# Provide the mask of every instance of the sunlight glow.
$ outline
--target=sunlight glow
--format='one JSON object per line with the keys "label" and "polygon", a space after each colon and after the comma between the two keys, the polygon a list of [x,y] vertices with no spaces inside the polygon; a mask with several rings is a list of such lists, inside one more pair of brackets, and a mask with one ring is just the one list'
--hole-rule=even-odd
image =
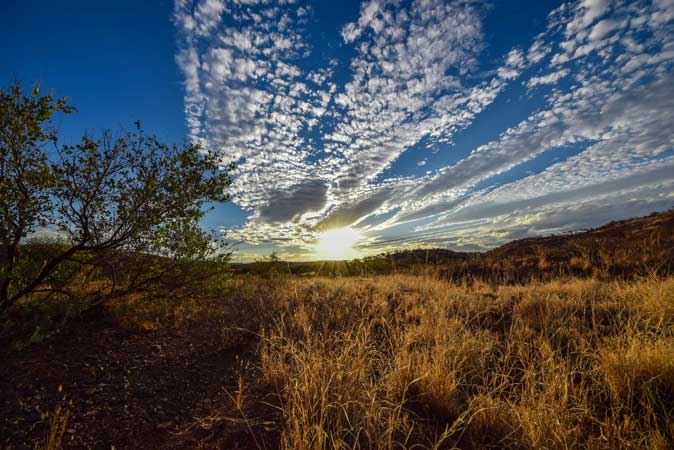
{"label": "sunlight glow", "polygon": [[359,257],[359,252],[353,246],[364,237],[360,233],[347,227],[328,230],[320,234],[316,247],[316,251],[318,259],[339,260],[350,259]]}

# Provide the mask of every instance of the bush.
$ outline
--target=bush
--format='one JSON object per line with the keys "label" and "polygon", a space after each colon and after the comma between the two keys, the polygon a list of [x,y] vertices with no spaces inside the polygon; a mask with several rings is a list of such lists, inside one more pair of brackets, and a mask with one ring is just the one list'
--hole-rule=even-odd
{"label": "bush", "polygon": [[[169,146],[144,133],[139,122],[134,130],[114,139],[109,131],[98,138],[84,136],[78,145],[59,145],[50,120],[56,112],[69,114],[75,111],[64,99],[56,100],[36,89],[25,95],[18,82],[6,91],[0,90],[0,246],[0,313],[34,292],[63,292],[77,274],[89,277],[104,270],[110,277],[99,300],[172,281],[172,287],[198,274],[204,276],[204,265],[195,264],[206,260],[225,261],[229,253],[218,250],[215,236],[205,233],[199,226],[207,202],[222,202],[228,199],[225,189],[230,183],[229,172],[233,165],[223,165],[216,154],[203,151],[198,145]],[[41,230],[55,233],[58,242],[49,244],[36,242],[26,246],[26,240]],[[55,155],[51,158],[46,149],[48,143],[56,146]]]}

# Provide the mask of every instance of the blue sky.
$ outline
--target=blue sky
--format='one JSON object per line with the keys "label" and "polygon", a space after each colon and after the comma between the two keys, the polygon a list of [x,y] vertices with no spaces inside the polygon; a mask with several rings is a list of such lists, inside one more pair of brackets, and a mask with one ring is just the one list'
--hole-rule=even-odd
{"label": "blue sky", "polygon": [[330,228],[351,227],[359,234],[358,252],[368,254],[404,247],[444,247],[460,250],[481,250],[518,238],[587,227],[674,207],[674,0],[491,1],[402,1],[326,2],[234,0],[160,2],[11,2],[0,18],[3,45],[0,71],[5,85],[14,78],[36,82],[70,98],[80,112],[61,121],[64,140],[141,119],[147,128],[168,141],[193,140],[222,153],[223,161],[237,160],[231,203],[217,208],[204,222],[239,243],[239,259],[254,259],[275,249],[286,259],[313,259],[318,236]]}

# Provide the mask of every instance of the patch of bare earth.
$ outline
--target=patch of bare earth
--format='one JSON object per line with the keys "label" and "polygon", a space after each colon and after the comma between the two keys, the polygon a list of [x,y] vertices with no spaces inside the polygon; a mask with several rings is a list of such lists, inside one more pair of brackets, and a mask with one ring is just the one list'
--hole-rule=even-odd
{"label": "patch of bare earth", "polygon": [[68,326],[67,331],[21,352],[5,355],[0,370],[0,447],[7,449],[31,449],[43,439],[48,426],[43,417],[43,412],[52,412],[59,401],[70,410],[63,439],[63,448],[169,449],[174,448],[247,448],[251,432],[241,432],[239,425],[228,431],[218,420],[218,427],[209,429],[209,416],[231,416],[235,420],[239,415],[232,405],[232,393],[237,391],[239,375],[243,367],[252,367],[248,360],[254,358],[257,339],[253,333],[227,331],[226,316],[204,314],[178,326],[147,324],[137,327],[122,326],[105,313],[88,313]]}

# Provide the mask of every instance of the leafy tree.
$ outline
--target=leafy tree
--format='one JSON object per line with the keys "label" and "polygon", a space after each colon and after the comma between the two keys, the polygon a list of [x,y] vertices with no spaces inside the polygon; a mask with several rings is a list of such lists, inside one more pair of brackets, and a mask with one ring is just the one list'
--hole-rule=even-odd
{"label": "leafy tree", "polygon": [[[215,153],[203,151],[198,144],[168,145],[143,132],[139,122],[134,130],[116,138],[106,131],[100,138],[85,137],[76,145],[58,145],[56,132],[50,121],[56,112],[70,114],[75,110],[64,100],[41,94],[38,88],[26,93],[17,82],[6,91],[0,90],[0,247],[0,311],[6,309],[20,299],[34,292],[52,292],[61,288],[74,278],[73,270],[63,270],[66,265],[102,272],[112,281],[105,287],[108,296],[172,281],[175,286],[188,275],[207,274],[200,262],[225,261],[229,253],[221,250],[215,237],[204,232],[198,225],[208,204],[227,201],[226,187],[231,183],[229,173],[233,164],[223,164]],[[50,231],[58,242],[40,256],[42,260],[37,266],[26,242],[32,234]]]}

